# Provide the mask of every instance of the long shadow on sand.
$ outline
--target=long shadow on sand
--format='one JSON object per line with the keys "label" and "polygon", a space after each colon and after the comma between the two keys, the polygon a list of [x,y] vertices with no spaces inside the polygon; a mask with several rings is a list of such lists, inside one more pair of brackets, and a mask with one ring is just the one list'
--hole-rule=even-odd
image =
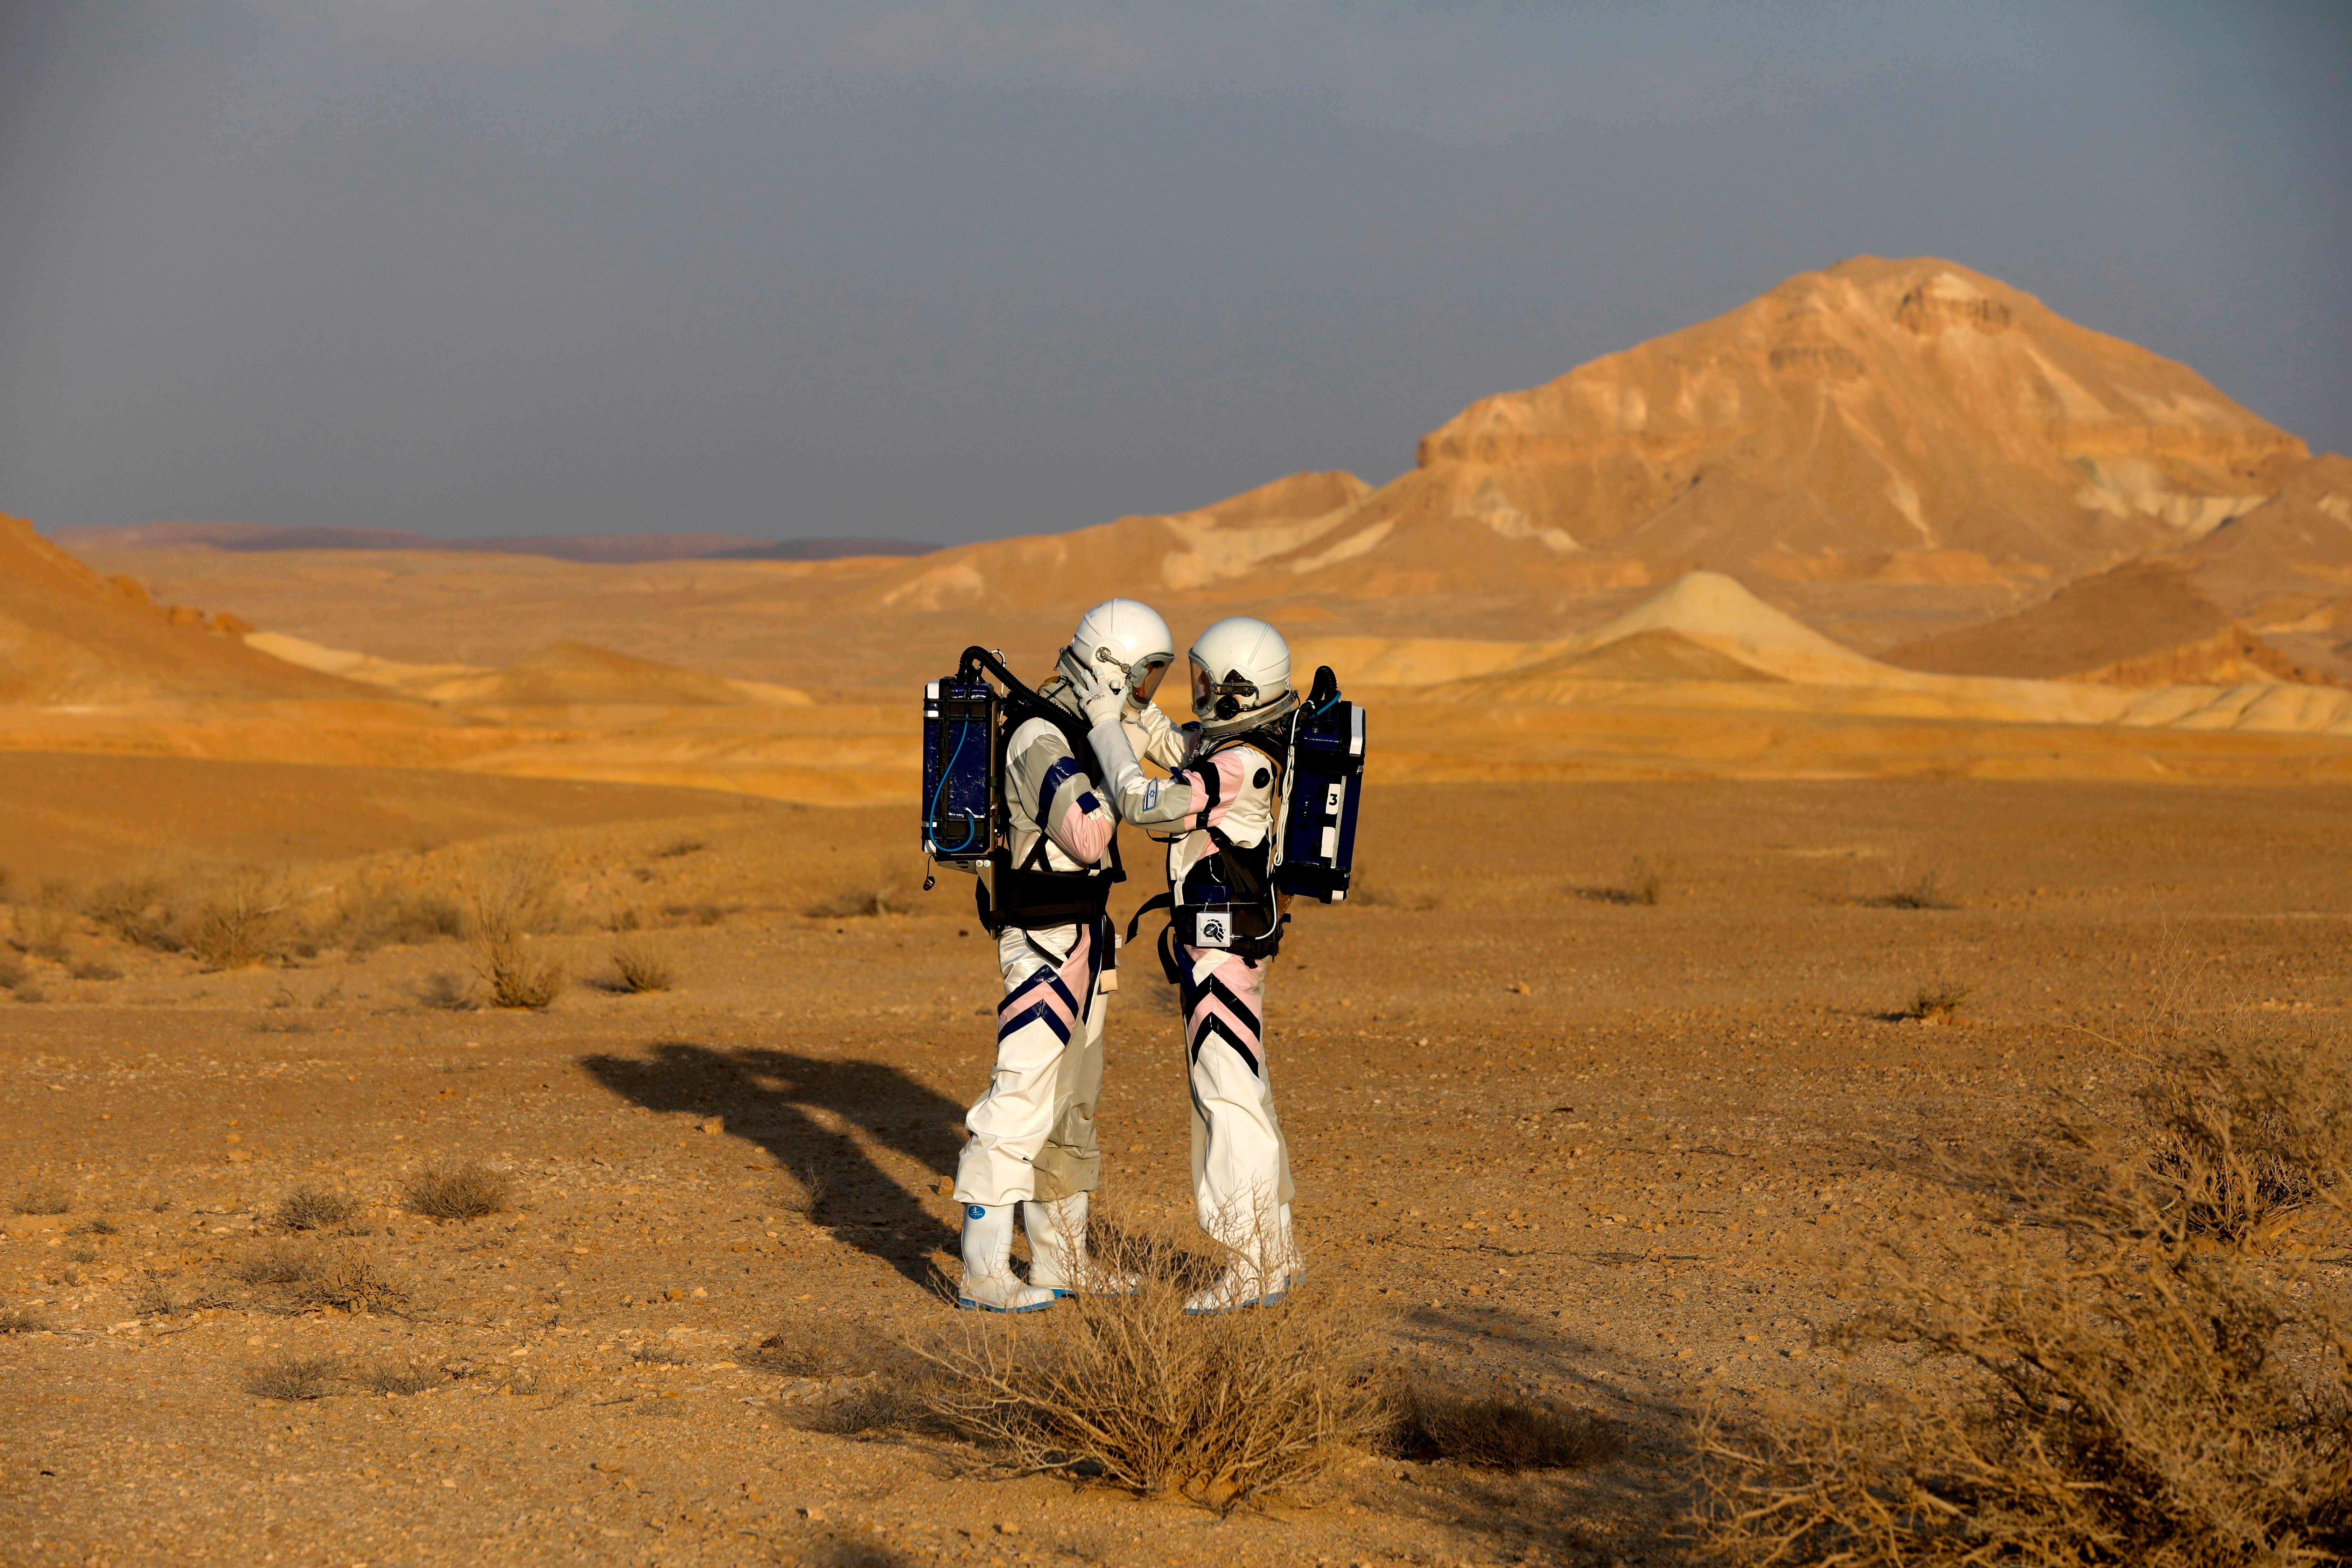
{"label": "long shadow on sand", "polygon": [[723,1049],[689,1042],[655,1043],[645,1058],[601,1054],[580,1058],[580,1066],[614,1092],[646,1109],[722,1118],[727,1134],[759,1145],[788,1171],[818,1173],[824,1191],[810,1220],[835,1226],[836,1237],[919,1284],[930,1281],[932,1252],[955,1247],[957,1234],[877,1165],[856,1131],[943,1175],[952,1172],[961,1141],[962,1106],[883,1064],[854,1060],[828,1060],[768,1048]]}

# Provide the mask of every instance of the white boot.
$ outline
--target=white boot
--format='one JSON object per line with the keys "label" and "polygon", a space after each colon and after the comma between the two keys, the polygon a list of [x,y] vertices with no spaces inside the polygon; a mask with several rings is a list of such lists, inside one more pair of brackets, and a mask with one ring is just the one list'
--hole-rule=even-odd
{"label": "white boot", "polygon": [[961,1241],[963,1270],[958,1302],[959,1308],[1000,1312],[1031,1311],[1049,1305],[1058,1298],[1053,1289],[1026,1285],[1012,1271],[1011,1256],[1013,1209],[1010,1205],[985,1206],[975,1204],[965,1205]]}
{"label": "white boot", "polygon": [[1256,1236],[1233,1247],[1236,1259],[1213,1285],[1187,1300],[1184,1310],[1190,1314],[1215,1313],[1278,1303],[1302,1271],[1293,1242],[1290,1205],[1279,1205],[1271,1236]]}
{"label": "white boot", "polygon": [[1080,1192],[1053,1202],[1030,1201],[1024,1204],[1023,1223],[1029,1239],[1031,1256],[1030,1284],[1051,1289],[1057,1297],[1084,1293],[1098,1295],[1132,1295],[1140,1284],[1135,1275],[1102,1269],[1089,1256],[1087,1241],[1089,1205],[1089,1194]]}

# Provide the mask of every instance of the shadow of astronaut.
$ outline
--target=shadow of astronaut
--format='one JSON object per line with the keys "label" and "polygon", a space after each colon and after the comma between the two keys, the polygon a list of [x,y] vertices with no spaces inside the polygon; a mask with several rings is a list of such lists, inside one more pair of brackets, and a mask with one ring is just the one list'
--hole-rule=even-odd
{"label": "shadow of astronaut", "polygon": [[814,1167],[827,1189],[810,1219],[842,1226],[835,1236],[920,1285],[931,1282],[933,1252],[956,1250],[959,1233],[878,1167],[852,1129],[942,1176],[950,1175],[964,1139],[961,1121],[965,1108],[888,1066],[867,1061],[823,1059],[770,1048],[721,1049],[686,1041],[656,1042],[646,1058],[601,1054],[580,1058],[580,1065],[611,1091],[649,1110],[720,1118],[728,1134],[761,1146],[786,1170]]}

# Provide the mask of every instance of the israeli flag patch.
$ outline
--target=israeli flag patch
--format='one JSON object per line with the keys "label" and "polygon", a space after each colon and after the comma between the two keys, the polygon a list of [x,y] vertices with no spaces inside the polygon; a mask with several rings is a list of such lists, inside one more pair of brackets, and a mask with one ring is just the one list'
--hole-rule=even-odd
{"label": "israeli flag patch", "polygon": [[1147,810],[1153,808],[1156,805],[1161,781],[1155,779],[1147,781],[1143,797],[1143,808]]}

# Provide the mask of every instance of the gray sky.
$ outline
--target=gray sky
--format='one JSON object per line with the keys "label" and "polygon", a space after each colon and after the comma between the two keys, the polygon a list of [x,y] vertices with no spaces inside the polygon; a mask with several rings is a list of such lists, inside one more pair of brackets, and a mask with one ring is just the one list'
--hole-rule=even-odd
{"label": "gray sky", "polygon": [[2352,7],[2338,4],[1612,5],[824,3],[660,5],[628,0],[66,0],[0,6],[0,508],[50,526],[195,519],[403,527],[446,533],[669,530],[962,540],[1200,505],[1297,468],[1344,467],[1378,482],[1411,465],[1413,440],[1463,405],[1731,308],[1790,274],[1861,252],[1949,256],[2032,291],[2066,315],[2178,357],[2317,447],[2352,451]]}

